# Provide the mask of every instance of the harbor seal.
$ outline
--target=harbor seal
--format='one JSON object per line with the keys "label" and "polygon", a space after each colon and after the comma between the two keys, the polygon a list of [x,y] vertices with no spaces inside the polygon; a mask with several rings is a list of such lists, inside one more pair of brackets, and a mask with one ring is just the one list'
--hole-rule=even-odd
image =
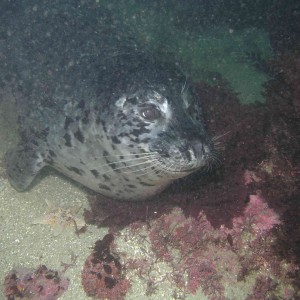
{"label": "harbor seal", "polygon": [[157,194],[175,180],[209,166],[214,159],[214,148],[212,140],[207,136],[203,123],[200,104],[186,78],[176,65],[160,61],[157,57],[139,45],[132,36],[122,29],[123,25],[94,1],[81,2],[73,0],[63,1],[32,1],[27,1],[10,26],[10,33],[7,39],[9,50],[6,58],[15,74],[15,81],[25,100],[18,103],[20,132],[21,140],[17,147],[6,154],[7,175],[12,186],[19,191],[27,190],[36,176],[43,167],[49,166],[98,193],[120,200],[143,200]]}

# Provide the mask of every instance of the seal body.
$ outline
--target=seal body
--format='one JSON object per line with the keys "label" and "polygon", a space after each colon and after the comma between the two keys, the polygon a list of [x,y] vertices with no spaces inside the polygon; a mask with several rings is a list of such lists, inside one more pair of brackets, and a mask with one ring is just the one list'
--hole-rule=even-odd
{"label": "seal body", "polygon": [[152,54],[142,49],[112,16],[100,6],[92,6],[95,2],[85,1],[79,8],[78,1],[67,0],[62,5],[60,1],[28,1],[12,24],[7,42],[9,49],[6,60],[10,62],[11,71],[16,73],[15,81],[24,98],[18,103],[21,141],[18,146],[7,153],[6,157],[7,173],[12,186],[21,191],[28,189],[38,172],[45,166],[50,166],[83,185],[106,196],[123,200],[143,200],[161,191],[175,179],[182,177],[209,165],[213,156],[213,146],[204,129],[199,101],[188,86],[185,76],[173,65],[161,62]]}

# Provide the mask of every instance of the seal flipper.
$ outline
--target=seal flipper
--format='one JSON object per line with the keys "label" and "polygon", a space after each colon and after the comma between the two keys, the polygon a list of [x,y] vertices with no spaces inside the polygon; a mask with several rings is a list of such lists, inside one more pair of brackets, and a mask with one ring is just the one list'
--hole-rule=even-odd
{"label": "seal flipper", "polygon": [[31,147],[27,145],[20,144],[17,148],[7,152],[5,155],[6,172],[10,183],[17,191],[23,191],[27,189],[37,174],[45,165],[44,159],[42,158],[41,154]]}

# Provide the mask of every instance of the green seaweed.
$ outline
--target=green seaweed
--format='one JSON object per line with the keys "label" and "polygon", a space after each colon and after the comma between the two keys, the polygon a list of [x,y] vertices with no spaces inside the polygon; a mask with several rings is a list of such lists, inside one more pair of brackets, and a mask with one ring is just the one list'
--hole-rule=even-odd
{"label": "green seaweed", "polygon": [[176,11],[168,10],[162,6],[147,6],[141,2],[131,1],[102,1],[102,3],[106,3],[118,16],[122,22],[126,23],[137,39],[147,47],[150,51],[154,51],[158,55],[167,60],[175,60],[193,81],[204,81],[214,85],[219,82],[215,79],[218,73],[238,95],[241,102],[245,103],[264,102],[263,94],[264,84],[268,79],[268,75],[256,68],[253,61],[247,59],[246,53],[258,53],[262,59],[268,60],[272,56],[272,52],[268,35],[264,30],[256,28],[244,28],[239,30],[214,25],[210,28],[196,28],[192,31],[188,31],[183,27],[178,26],[178,15]]}

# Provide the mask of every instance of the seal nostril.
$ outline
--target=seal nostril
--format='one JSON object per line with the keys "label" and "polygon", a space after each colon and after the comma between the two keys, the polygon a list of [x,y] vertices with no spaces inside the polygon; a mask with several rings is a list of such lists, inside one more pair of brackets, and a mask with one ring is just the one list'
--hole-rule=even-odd
{"label": "seal nostril", "polygon": [[195,142],[193,146],[193,149],[195,152],[196,157],[201,157],[207,155],[209,152],[209,145],[208,147],[205,143],[201,142]]}
{"label": "seal nostril", "polygon": [[203,143],[199,142],[195,142],[193,147],[195,152],[197,156],[204,154],[205,151]]}

